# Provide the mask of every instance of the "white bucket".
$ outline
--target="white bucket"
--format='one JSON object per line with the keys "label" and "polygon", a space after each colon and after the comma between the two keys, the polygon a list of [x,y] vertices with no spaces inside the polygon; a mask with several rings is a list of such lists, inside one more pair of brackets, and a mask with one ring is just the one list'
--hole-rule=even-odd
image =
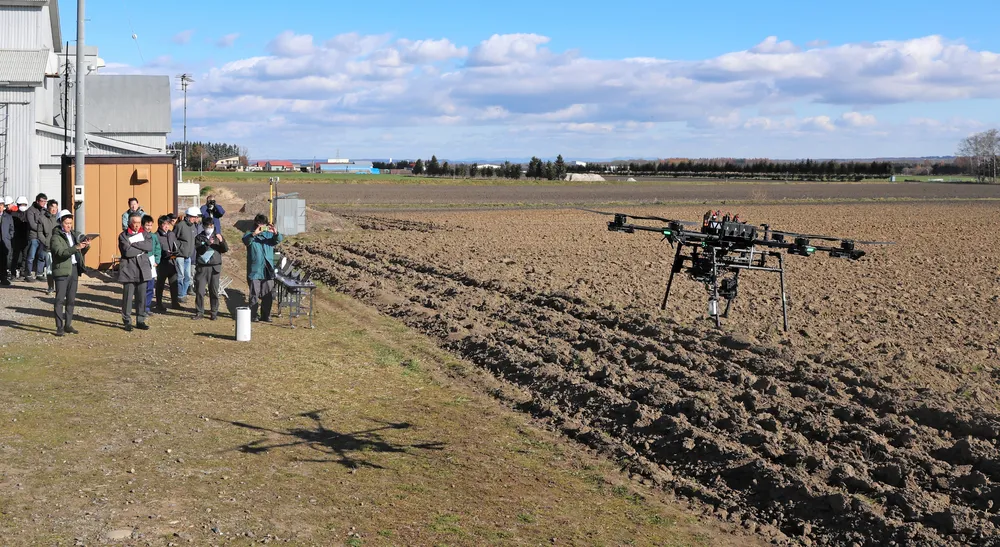
{"label": "white bucket", "polygon": [[236,340],[239,342],[248,342],[251,338],[251,311],[249,307],[240,307],[236,309]]}

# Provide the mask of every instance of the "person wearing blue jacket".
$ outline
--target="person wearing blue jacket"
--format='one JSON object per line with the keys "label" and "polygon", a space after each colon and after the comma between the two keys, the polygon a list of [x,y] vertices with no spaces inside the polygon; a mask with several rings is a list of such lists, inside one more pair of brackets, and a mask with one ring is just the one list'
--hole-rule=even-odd
{"label": "person wearing blue jacket", "polygon": [[216,200],[214,195],[209,195],[206,200],[206,204],[201,207],[202,218],[212,218],[216,233],[222,234],[222,228],[220,220],[225,214],[225,211],[222,206],[217,204]]}
{"label": "person wearing blue jacket", "polygon": [[[284,239],[268,221],[266,216],[262,214],[257,214],[254,220],[255,228],[252,232],[246,232],[242,239],[247,249],[247,279],[249,290],[249,303],[251,310],[251,321],[271,322],[271,310],[273,303],[274,282],[275,278],[274,255],[274,247],[281,243]],[[258,306],[261,310],[258,317]]]}

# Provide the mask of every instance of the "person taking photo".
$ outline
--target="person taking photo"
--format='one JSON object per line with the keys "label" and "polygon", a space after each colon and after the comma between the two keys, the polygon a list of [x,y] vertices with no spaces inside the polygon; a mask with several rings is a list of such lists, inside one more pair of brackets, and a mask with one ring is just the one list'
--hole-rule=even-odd
{"label": "person taking photo", "polygon": [[[263,214],[257,214],[254,220],[255,229],[251,232],[246,232],[242,239],[247,249],[247,279],[249,290],[249,305],[251,309],[251,321],[271,322],[271,310],[273,303],[273,296],[275,279],[274,256],[274,247],[281,243],[284,239]],[[260,312],[258,317],[258,307]]]}

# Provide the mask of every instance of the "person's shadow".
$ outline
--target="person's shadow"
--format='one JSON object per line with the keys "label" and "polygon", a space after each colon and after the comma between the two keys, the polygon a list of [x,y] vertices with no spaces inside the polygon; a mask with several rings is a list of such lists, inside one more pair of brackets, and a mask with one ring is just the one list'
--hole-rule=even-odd
{"label": "person's shadow", "polygon": [[273,450],[303,446],[316,451],[325,456],[314,459],[296,459],[299,461],[321,463],[336,463],[349,468],[365,467],[383,469],[382,466],[367,461],[362,455],[369,452],[396,453],[413,454],[412,450],[444,450],[444,443],[432,442],[413,444],[395,444],[387,440],[382,434],[388,431],[410,429],[412,424],[405,422],[395,423],[372,420],[376,425],[368,429],[350,432],[338,432],[325,426],[321,414],[326,410],[316,410],[296,415],[295,417],[308,419],[311,423],[311,427],[299,427],[283,430],[254,425],[243,422],[217,419],[217,421],[243,428],[261,432],[271,433],[285,438],[287,440],[274,442],[264,439],[259,439],[240,446],[234,450],[250,454],[263,454]]}

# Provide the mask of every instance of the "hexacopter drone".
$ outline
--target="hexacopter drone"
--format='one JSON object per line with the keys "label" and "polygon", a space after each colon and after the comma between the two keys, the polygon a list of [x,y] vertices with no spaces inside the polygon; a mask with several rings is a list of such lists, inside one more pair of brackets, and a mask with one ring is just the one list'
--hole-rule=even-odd
{"label": "hexacopter drone", "polygon": [[[675,220],[652,216],[636,216],[583,209],[590,212],[613,216],[615,220],[608,222],[608,231],[628,233],[641,231],[657,233],[677,249],[660,309],[666,308],[675,273],[685,272],[694,280],[704,283],[709,293],[708,312],[721,329],[721,317],[727,317],[733,300],[737,297],[740,273],[745,270],[770,272],[779,274],[784,331],[789,330],[785,286],[783,249],[788,254],[809,257],[818,252],[828,253],[830,257],[857,260],[867,254],[856,245],[888,245],[894,242],[862,241],[846,238],[772,230],[768,224],[751,225],[728,213],[723,216],[720,211],[708,211],[700,224],[696,222]],[[659,222],[660,226],[629,223],[629,219]],[[719,314],[719,298],[726,300],[725,310]],[[830,242],[837,245],[813,245],[812,240]],[[777,258],[777,266],[767,264],[769,258]]]}

